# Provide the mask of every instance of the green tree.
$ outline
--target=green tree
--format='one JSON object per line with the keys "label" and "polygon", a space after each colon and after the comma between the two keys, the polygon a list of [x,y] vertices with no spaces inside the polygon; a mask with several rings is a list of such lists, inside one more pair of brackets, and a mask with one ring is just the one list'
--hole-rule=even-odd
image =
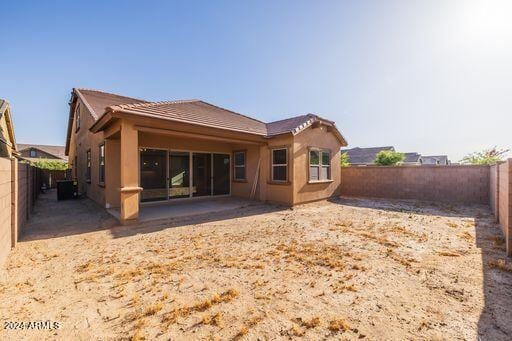
{"label": "green tree", "polygon": [[47,160],[40,160],[32,162],[31,163],[32,166],[43,169],[52,170],[65,170],[69,169],[67,163],[64,163],[60,161],[50,160],[45,159]]}
{"label": "green tree", "polygon": [[500,149],[495,146],[495,147],[481,151],[472,153],[465,156],[460,162],[464,164],[477,165],[490,165],[503,160],[505,155],[509,152],[509,149]]}
{"label": "green tree", "polygon": [[341,153],[341,165],[342,167],[346,167],[350,166],[349,157],[348,153],[344,152],[346,153]]}
{"label": "green tree", "polygon": [[381,166],[393,166],[401,164],[404,160],[406,156],[402,153],[388,150],[384,150],[379,152],[376,156],[374,163]]}

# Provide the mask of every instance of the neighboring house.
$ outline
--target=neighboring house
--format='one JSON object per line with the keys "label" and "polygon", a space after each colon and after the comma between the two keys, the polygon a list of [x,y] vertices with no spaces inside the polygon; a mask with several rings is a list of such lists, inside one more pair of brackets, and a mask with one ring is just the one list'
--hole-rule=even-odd
{"label": "neighboring house", "polygon": [[108,208],[120,207],[120,222],[137,219],[140,206],[148,202],[161,201],[171,203],[176,200],[187,200],[198,197],[213,197],[227,195],[292,205],[326,198],[340,194],[340,147],[348,145],[333,122],[312,114],[303,115],[270,123],[266,123],[199,100],[151,102],[94,90],[72,89],[66,145],[66,151],[81,193]]}
{"label": "neighboring house", "polygon": [[11,116],[9,103],[7,101],[0,99],[0,157],[11,158],[16,154],[16,145],[12,120]]}
{"label": "neighboring house", "polygon": [[439,155],[437,156],[421,156],[420,161],[421,165],[449,165],[451,164],[448,158],[448,156],[444,155]]}
{"label": "neighboring house", "polygon": [[0,266],[2,266],[11,248],[16,246],[18,225],[17,222],[18,211],[17,210],[18,198],[16,194],[18,186],[17,179],[17,174],[16,145],[9,103],[0,99],[0,199]]}
{"label": "neighboring house", "polygon": [[[375,165],[376,155],[381,151],[395,151],[394,146],[383,146],[385,147],[355,148],[342,150],[342,153],[347,153],[349,157],[349,164],[355,166],[362,166]],[[402,164],[405,165],[448,165],[451,164],[446,155],[436,156],[422,156],[421,154],[414,152],[407,153],[404,153],[405,158]]]}
{"label": "neighboring house", "polygon": [[420,159],[421,161],[421,155],[415,152],[410,152],[412,153],[404,153],[405,157],[404,161],[403,162],[404,165],[419,165],[421,164]]}
{"label": "neighboring house", "polygon": [[60,161],[66,164],[68,160],[65,154],[65,147],[63,146],[46,145],[24,144],[18,144],[18,150],[21,156],[25,159],[32,161],[38,161],[42,159],[45,160]]}
{"label": "neighboring house", "polygon": [[350,149],[345,149],[341,151],[348,154],[349,160],[350,165],[356,166],[360,166],[373,165],[377,154],[382,151],[395,151],[395,148],[392,146],[383,146],[385,147],[380,147],[360,148],[358,147]]}
{"label": "neighboring house", "polygon": [[[34,163],[40,161],[56,161],[65,164],[69,163],[67,157],[65,154],[65,147],[63,146],[46,145],[24,144],[17,144],[18,150],[20,154],[20,158]],[[52,169],[41,169],[39,175],[39,182],[43,188],[57,188],[57,181],[67,179],[68,177],[68,171]]]}

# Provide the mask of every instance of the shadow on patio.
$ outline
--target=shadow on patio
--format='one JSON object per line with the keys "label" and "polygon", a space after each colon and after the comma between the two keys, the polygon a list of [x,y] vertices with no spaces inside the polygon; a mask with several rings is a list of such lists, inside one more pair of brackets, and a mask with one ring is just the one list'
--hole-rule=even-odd
{"label": "shadow on patio", "polygon": [[90,199],[84,199],[57,201],[56,192],[53,191],[40,195],[35,206],[33,214],[27,224],[22,230],[20,241],[28,241],[55,238],[86,233],[103,230],[109,230],[114,239],[138,234],[149,233],[165,229],[194,224],[198,224],[263,214],[288,209],[285,207],[229,197],[162,204],[145,206],[141,208],[140,216],[141,220],[125,226],[121,225],[115,217],[116,211],[111,209],[111,214]]}

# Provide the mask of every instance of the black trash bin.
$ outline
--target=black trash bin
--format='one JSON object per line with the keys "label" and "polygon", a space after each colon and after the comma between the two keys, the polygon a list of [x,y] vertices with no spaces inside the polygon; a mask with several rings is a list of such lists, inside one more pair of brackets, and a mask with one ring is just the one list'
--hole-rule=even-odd
{"label": "black trash bin", "polygon": [[58,180],[60,181],[56,181],[57,187],[57,198],[59,201],[62,200],[72,199],[76,197],[77,193],[76,189],[76,185],[75,181],[71,180]]}

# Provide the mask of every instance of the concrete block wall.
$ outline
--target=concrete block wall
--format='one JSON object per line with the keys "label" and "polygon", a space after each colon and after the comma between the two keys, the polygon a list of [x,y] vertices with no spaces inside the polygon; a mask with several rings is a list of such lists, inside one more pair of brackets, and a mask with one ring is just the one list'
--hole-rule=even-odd
{"label": "concrete block wall", "polygon": [[8,158],[0,157],[0,265],[3,264],[12,246],[11,243],[12,228],[11,223],[11,160]]}
{"label": "concrete block wall", "polygon": [[491,208],[495,215],[505,237],[507,254],[508,256],[512,256],[512,159],[508,159],[508,160],[491,167],[491,172],[490,176],[491,180],[491,200],[490,202]]}
{"label": "concrete block wall", "polygon": [[490,166],[434,166],[403,166],[395,167],[379,166],[343,167],[341,173],[341,194],[347,196],[405,199],[432,201],[466,203],[489,204],[490,192]]}

